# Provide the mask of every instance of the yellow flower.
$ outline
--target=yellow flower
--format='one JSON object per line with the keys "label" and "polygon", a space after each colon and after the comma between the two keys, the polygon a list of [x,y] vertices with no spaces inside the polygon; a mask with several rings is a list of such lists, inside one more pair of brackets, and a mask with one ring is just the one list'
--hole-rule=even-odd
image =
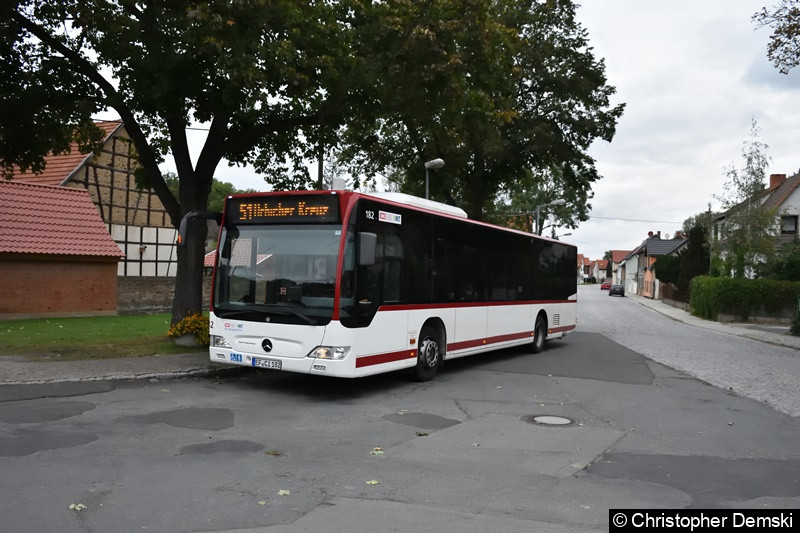
{"label": "yellow flower", "polygon": [[209,319],[198,313],[189,313],[186,317],[171,326],[168,331],[167,335],[174,338],[179,337],[185,334],[194,334],[196,342],[201,345],[209,346]]}

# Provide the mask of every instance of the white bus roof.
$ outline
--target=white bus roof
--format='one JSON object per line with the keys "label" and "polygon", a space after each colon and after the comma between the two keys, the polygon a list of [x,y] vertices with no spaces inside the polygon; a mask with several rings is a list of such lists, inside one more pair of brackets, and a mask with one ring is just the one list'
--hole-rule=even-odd
{"label": "white bus roof", "polygon": [[462,209],[450,205],[397,192],[374,192],[367,195],[398,203],[403,204],[462,218],[468,218],[467,213]]}

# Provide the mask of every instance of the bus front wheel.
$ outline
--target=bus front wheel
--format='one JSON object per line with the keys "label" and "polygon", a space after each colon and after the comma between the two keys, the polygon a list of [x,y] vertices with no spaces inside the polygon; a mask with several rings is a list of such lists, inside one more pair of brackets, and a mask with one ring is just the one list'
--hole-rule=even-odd
{"label": "bus front wheel", "polygon": [[439,336],[434,328],[426,326],[422,331],[418,345],[417,363],[414,369],[417,380],[422,381],[427,381],[433,378],[437,372],[442,360],[443,354],[442,343]]}

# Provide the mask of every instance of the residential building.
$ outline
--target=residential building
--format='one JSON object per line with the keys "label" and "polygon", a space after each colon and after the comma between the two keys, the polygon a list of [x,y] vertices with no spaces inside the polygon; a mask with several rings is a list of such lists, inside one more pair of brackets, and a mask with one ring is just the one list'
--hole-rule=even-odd
{"label": "residential building", "polygon": [[620,272],[620,268],[624,259],[630,252],[629,250],[612,250],[612,256],[611,260],[612,264],[612,283],[624,285],[624,275]]}
{"label": "residential building", "polygon": [[3,297],[0,301],[0,318],[22,318],[28,316],[78,316],[115,314],[117,307],[117,264],[124,255],[109,234],[87,191],[70,188],[37,185],[0,180],[0,276],[3,288]]}
{"label": "residential building", "polygon": [[638,289],[639,286],[638,281],[639,267],[638,269],[639,260],[639,256],[631,251],[620,261],[618,271],[619,283],[623,285],[627,294],[639,294]]}
{"label": "residential building", "polygon": [[596,260],[592,262],[591,275],[599,282],[606,280],[608,277],[607,272],[609,261],[604,259],[602,260]]}
{"label": "residential building", "polygon": [[125,254],[118,266],[118,275],[123,276],[175,276],[177,268],[177,256],[175,246],[177,234],[161,202],[151,189],[137,187],[134,174],[138,166],[135,149],[121,121],[106,121],[95,124],[105,133],[104,145],[98,155],[82,153],[74,142],[68,154],[46,156],[44,171],[34,174],[29,172],[14,174],[13,182],[83,189],[88,192],[109,233]]}
{"label": "residential building", "polygon": [[[657,258],[664,255],[669,255],[686,242],[682,235],[678,234],[674,239],[662,239],[660,231],[656,233],[648,232],[648,238],[643,241],[641,245],[630,252],[624,260],[626,262],[625,275],[629,278],[632,271],[631,267],[635,268],[635,279],[633,283],[634,287],[628,289],[633,293],[652,299],[661,299],[660,286],[655,274]],[[635,265],[630,261],[631,257],[636,257]]]}
{"label": "residential building", "polygon": [[[757,196],[756,201],[764,208],[776,211],[776,218],[773,233],[777,238],[777,245],[779,246],[792,241],[800,236],[800,226],[798,222],[800,215],[800,171],[796,174],[787,178],[787,174],[771,174],[769,180],[769,186]],[[722,237],[724,227],[727,223],[731,212],[741,207],[736,206],[715,218],[713,222],[712,241],[719,241]]]}

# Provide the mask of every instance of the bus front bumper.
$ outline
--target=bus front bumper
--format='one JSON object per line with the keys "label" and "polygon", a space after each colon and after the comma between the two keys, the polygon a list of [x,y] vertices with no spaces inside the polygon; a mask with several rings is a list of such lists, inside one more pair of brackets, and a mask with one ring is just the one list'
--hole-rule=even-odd
{"label": "bus front bumper", "polygon": [[355,377],[354,358],[352,354],[342,360],[326,359],[310,357],[297,358],[291,357],[283,357],[275,355],[266,356],[241,353],[229,349],[217,348],[209,348],[210,360],[215,363],[255,368],[259,368],[309,374],[323,375],[334,377]]}

